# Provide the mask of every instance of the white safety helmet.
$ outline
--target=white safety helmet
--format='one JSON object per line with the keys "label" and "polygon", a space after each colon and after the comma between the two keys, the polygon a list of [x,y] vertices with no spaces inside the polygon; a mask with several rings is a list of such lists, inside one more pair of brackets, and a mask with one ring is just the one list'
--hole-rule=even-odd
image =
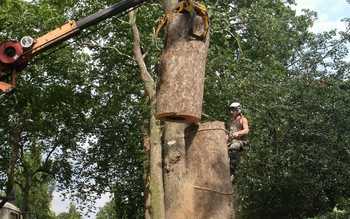
{"label": "white safety helmet", "polygon": [[234,102],[230,104],[229,108],[231,112],[235,111],[239,111],[237,112],[241,113],[241,104],[238,102]]}

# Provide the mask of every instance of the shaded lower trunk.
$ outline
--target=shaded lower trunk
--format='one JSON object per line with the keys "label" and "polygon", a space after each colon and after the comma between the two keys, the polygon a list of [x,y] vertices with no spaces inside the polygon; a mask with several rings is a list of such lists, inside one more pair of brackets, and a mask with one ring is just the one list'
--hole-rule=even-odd
{"label": "shaded lower trunk", "polygon": [[6,194],[6,195],[2,200],[0,203],[0,208],[1,208],[9,201],[14,201],[15,199],[14,189],[15,175],[16,164],[19,156],[21,130],[17,127],[15,127],[10,133],[9,139],[9,143],[11,147],[11,157],[8,165],[7,172]]}
{"label": "shaded lower trunk", "polygon": [[140,34],[137,27],[136,22],[136,17],[133,12],[129,12],[129,20],[132,27],[133,37],[133,51],[135,59],[137,63],[140,68],[140,74],[141,78],[144,83],[146,94],[150,101],[150,107],[149,130],[148,134],[149,138],[147,142],[149,145],[149,167],[147,167],[146,179],[149,183],[146,188],[147,190],[145,193],[146,197],[145,204],[145,218],[157,218],[161,219],[165,218],[164,205],[164,195],[162,165],[162,156],[160,122],[155,118],[156,102],[156,86],[155,82],[150,74],[147,69],[141,49],[140,42]]}
{"label": "shaded lower trunk", "polygon": [[191,201],[186,198],[190,196],[191,190],[191,183],[187,180],[189,180],[188,174],[186,166],[186,147],[184,135],[186,129],[189,125],[184,123],[166,122],[164,129],[163,143],[164,157],[164,172],[163,170],[164,186],[165,214],[167,219],[188,218],[189,214],[192,209],[190,205]]}
{"label": "shaded lower trunk", "polygon": [[145,131],[149,129],[148,125],[145,125],[143,132],[144,132],[143,142],[144,146],[145,159],[143,165],[144,163],[143,181],[144,179],[144,218],[147,219],[151,219],[151,206],[150,187],[150,140],[149,135],[150,134]]}
{"label": "shaded lower trunk", "polygon": [[163,185],[162,154],[161,137],[159,121],[156,120],[154,116],[155,110],[154,106],[151,111],[152,115],[150,121],[150,146],[151,144],[150,153],[150,191],[151,195],[150,199],[151,205],[151,210],[150,215],[154,218],[161,219],[165,218],[164,205],[164,190]]}
{"label": "shaded lower trunk", "polygon": [[23,192],[22,190],[23,195],[23,199],[22,210],[23,219],[30,219],[30,215],[29,198],[29,192],[30,194],[29,188],[24,188]]}

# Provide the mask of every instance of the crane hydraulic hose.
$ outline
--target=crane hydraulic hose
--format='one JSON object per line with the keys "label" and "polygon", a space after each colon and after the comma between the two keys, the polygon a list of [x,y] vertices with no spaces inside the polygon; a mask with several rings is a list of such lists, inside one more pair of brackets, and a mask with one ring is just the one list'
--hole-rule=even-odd
{"label": "crane hydraulic hose", "polygon": [[84,29],[88,27],[98,23],[108,18],[118,14],[122,13],[131,9],[145,2],[147,0],[123,0],[113,5],[108,8],[101,10],[96,13],[89,16],[83,18],[76,22],[79,29]]}
{"label": "crane hydraulic hose", "polygon": [[[28,36],[22,38],[21,41],[12,40],[0,43],[0,91],[8,91],[15,87],[16,75],[27,66],[29,60],[38,54],[76,35],[83,30],[91,26],[116,15],[121,15],[135,9],[140,6],[145,2],[151,0],[122,0],[117,3],[107,8],[101,10],[93,14],[76,21],[72,20],[57,28],[35,39]],[[11,75],[12,81],[11,83],[6,83],[2,80],[9,75]]]}
{"label": "crane hydraulic hose", "polygon": [[148,0],[123,0],[107,8],[101,10],[96,13],[83,18],[77,21],[72,20],[57,28],[35,39],[28,37],[22,38],[21,42],[17,41],[9,41],[0,43],[0,79],[4,74],[2,72],[10,68],[15,69],[18,71],[22,70],[25,66],[29,59],[45,50],[54,46],[76,35],[81,31],[93,25],[95,25],[102,21],[119,14],[125,13],[136,8]]}
{"label": "crane hydraulic hose", "polygon": [[97,24],[109,18],[122,13],[130,11],[136,8],[148,0],[123,0],[107,8],[101,10],[93,14],[83,18],[77,21],[71,21],[52,31],[43,36],[36,39],[36,44],[30,49],[24,52],[24,56],[31,56],[35,55],[43,50],[51,47],[70,38],[71,38],[77,34],[81,31],[89,27]]}

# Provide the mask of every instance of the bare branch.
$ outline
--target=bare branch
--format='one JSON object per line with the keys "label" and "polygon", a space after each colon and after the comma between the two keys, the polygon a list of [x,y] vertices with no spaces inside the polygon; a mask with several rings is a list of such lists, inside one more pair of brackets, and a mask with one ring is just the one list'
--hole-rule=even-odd
{"label": "bare branch", "polygon": [[144,61],[144,57],[141,50],[140,41],[140,35],[139,31],[135,22],[136,18],[133,11],[132,11],[130,12],[129,13],[129,17],[130,23],[132,27],[133,37],[133,49],[134,57],[140,69],[141,78],[145,84],[145,89],[147,93],[151,100],[151,101],[154,100],[155,96],[155,83],[152,77],[149,72],[148,73],[147,67]]}
{"label": "bare branch", "polygon": [[40,167],[36,169],[32,175],[34,176],[36,173],[43,172],[49,174],[50,174],[49,170],[44,169],[47,167],[47,166],[50,158],[52,154],[57,148],[59,145],[56,144],[50,151],[46,157],[45,160],[41,166],[40,164]]}

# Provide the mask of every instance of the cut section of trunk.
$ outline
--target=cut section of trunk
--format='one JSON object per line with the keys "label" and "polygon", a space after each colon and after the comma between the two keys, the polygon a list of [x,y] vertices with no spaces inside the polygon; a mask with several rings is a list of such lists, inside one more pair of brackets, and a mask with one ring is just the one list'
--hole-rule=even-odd
{"label": "cut section of trunk", "polygon": [[193,194],[193,211],[197,214],[192,218],[214,218],[227,219],[231,218],[232,204],[232,196],[233,192],[230,178],[229,167],[228,148],[227,148],[224,123],[216,121],[200,124],[195,128],[193,128],[186,133],[187,157],[186,158],[190,176],[191,174],[194,189]]}
{"label": "cut section of trunk", "polygon": [[[191,18],[190,14],[172,14],[168,19],[166,45],[163,51],[160,61],[160,69],[161,75],[157,95],[157,111],[156,118],[168,121],[183,121],[187,123],[196,123],[201,119],[205,70],[205,66],[209,42],[209,38],[203,41],[190,38]],[[197,16],[194,20],[192,25],[202,27],[202,19]]]}

